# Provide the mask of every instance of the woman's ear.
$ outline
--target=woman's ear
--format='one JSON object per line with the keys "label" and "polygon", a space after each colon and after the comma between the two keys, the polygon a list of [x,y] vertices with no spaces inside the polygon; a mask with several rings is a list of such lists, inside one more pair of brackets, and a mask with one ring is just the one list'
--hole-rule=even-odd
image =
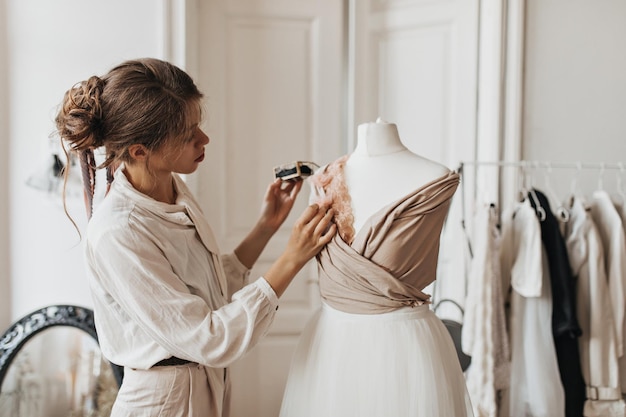
{"label": "woman's ear", "polygon": [[128,151],[129,155],[133,160],[138,161],[144,161],[147,159],[149,152],[147,148],[144,145],[140,144],[134,144],[130,146],[129,145]]}

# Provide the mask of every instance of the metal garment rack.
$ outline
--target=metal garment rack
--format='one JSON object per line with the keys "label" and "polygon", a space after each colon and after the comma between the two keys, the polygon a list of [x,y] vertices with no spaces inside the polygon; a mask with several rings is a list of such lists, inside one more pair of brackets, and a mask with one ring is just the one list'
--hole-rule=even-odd
{"label": "metal garment rack", "polygon": [[[602,184],[603,173],[607,170],[620,170],[620,183],[622,173],[626,173],[626,162],[600,162],[594,163],[578,161],[574,162],[558,162],[530,160],[508,161],[499,160],[495,161],[484,161],[473,160],[460,162],[457,171],[462,178],[466,167],[472,167],[476,169],[483,167],[514,168],[521,169],[523,174],[535,170],[546,170],[548,175],[552,169],[567,169],[576,170],[577,175],[584,170],[594,170],[600,172],[600,184]],[[462,183],[461,187],[462,225],[463,229],[466,229],[465,219],[466,221],[465,204],[465,187]],[[539,206],[538,214],[541,218],[543,208]],[[531,194],[534,192],[529,190]],[[498,193],[499,198],[501,193]]]}
{"label": "metal garment rack", "polygon": [[595,170],[600,171],[600,181],[602,181],[604,171],[609,170],[618,170],[621,172],[626,172],[626,162],[614,162],[610,163],[604,162],[592,163],[579,161],[577,162],[562,162],[540,161],[527,160],[513,161],[481,161],[473,160],[471,161],[461,161],[457,171],[462,177],[466,166],[471,166],[475,168],[491,166],[501,168],[511,167],[520,169],[524,172],[535,170],[546,170],[549,174],[552,169],[571,169],[575,170],[579,173],[585,170]]}
{"label": "metal garment rack", "polygon": [[584,169],[602,170],[609,169],[618,169],[622,171],[626,171],[626,163],[622,162],[612,163],[601,162],[597,163],[579,162],[561,162],[539,161],[528,160],[512,161],[479,161],[473,160],[471,161],[461,161],[459,167],[459,172],[461,172],[466,165],[475,166],[475,167],[484,166],[512,167],[534,169],[550,169],[554,168],[583,170]]}

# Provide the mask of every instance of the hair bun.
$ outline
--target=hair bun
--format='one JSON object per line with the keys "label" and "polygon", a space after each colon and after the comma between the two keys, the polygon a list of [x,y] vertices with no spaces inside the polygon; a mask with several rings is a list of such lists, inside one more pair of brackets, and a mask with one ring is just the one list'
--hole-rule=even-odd
{"label": "hair bun", "polygon": [[76,150],[83,150],[92,148],[96,148],[102,145],[103,132],[102,131],[102,114],[101,97],[104,87],[104,81],[95,75],[86,80],[75,85],[66,92],[61,109],[56,118],[57,129],[62,138],[70,143],[71,147]]}

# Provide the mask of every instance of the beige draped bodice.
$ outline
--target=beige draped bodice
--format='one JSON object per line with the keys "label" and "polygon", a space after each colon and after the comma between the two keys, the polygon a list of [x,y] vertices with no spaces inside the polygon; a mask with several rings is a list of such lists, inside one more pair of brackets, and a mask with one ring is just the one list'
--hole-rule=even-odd
{"label": "beige draped bodice", "polygon": [[325,303],[336,309],[349,313],[372,314],[387,312],[403,307],[428,303],[430,296],[421,291],[436,278],[441,231],[453,196],[459,184],[459,174],[453,171],[420,187],[406,196],[382,208],[368,219],[360,230],[354,232],[349,192],[344,179],[343,170],[347,155],[320,170],[310,179],[321,198],[332,201],[338,232],[333,239],[317,256],[321,296]]}

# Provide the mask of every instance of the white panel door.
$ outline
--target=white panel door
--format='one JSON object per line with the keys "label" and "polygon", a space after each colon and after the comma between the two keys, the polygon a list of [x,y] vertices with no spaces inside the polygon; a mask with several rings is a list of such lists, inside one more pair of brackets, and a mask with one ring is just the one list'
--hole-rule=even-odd
{"label": "white panel door", "polygon": [[352,109],[354,125],[374,120],[378,117],[397,124],[403,141],[411,150],[424,156],[448,164],[455,164],[468,156],[473,157],[476,123],[476,95],[478,48],[478,0],[427,1],[423,0],[352,0],[352,21],[351,34],[353,38],[352,77],[353,92]]}
{"label": "white panel door", "polygon": [[[341,0],[278,1],[274,0],[210,0],[196,2],[198,35],[196,40],[197,60],[193,69],[207,100],[206,127],[212,142],[207,146],[207,159],[193,180],[202,205],[212,224],[224,251],[232,250],[256,222],[265,188],[273,178],[272,166],[298,160],[309,160],[322,164],[334,159],[344,151],[343,96],[343,8]],[[282,298],[276,320],[268,336],[242,360],[231,368],[233,379],[233,415],[240,417],[275,417],[278,413],[292,354],[303,326],[319,303],[315,266],[312,261],[299,275]],[[256,279],[275,260],[287,243],[291,225],[308,204],[309,188],[305,186],[289,219],[270,244],[252,272],[251,278]]]}
{"label": "white panel door", "polygon": [[[479,38],[479,0],[352,0],[350,10],[350,43],[351,47],[350,72],[350,128],[354,132],[358,124],[374,120],[378,117],[397,124],[403,142],[411,151],[456,169],[460,161],[474,159],[476,147],[478,44]],[[438,281],[443,284],[437,289],[448,297],[463,301],[464,285],[459,285],[464,276],[463,253],[463,238],[460,227],[461,214],[460,189],[454,200],[442,246]],[[459,312],[453,311],[452,318]]]}

